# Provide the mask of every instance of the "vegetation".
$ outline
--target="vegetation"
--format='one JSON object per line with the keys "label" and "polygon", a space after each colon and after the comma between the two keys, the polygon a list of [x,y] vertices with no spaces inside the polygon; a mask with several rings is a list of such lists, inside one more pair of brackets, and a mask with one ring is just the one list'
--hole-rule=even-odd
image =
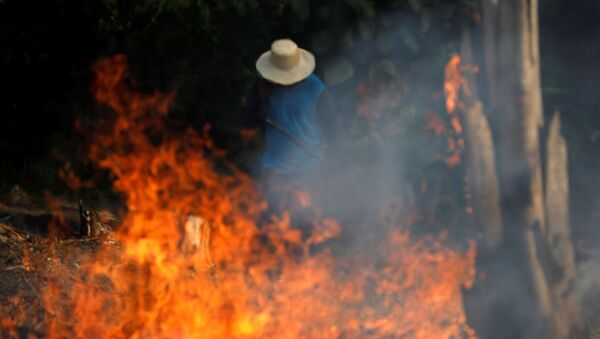
{"label": "vegetation", "polygon": [[[419,232],[441,231],[427,227],[441,224],[454,238],[464,240],[470,220],[467,212],[471,202],[463,192],[465,165],[460,160],[460,131],[450,128],[452,116],[445,114],[443,95],[444,67],[454,53],[463,52],[465,27],[481,27],[482,1],[468,0],[320,0],[129,0],[75,1],[49,0],[39,4],[21,0],[0,0],[0,77],[5,83],[0,109],[3,119],[0,130],[0,193],[8,192],[16,183],[38,194],[46,190],[75,197],[98,193],[66,179],[72,172],[85,181],[103,182],[93,190],[107,191],[111,180],[86,162],[86,134],[95,130],[97,118],[106,112],[95,106],[89,92],[92,62],[100,57],[122,54],[128,59],[138,90],[178,93],[167,124],[175,131],[191,126],[199,130],[210,124],[212,138],[240,168],[254,175],[260,146],[260,134],[239,133],[243,130],[260,131],[260,121],[242,113],[243,102],[256,77],[254,62],[275,38],[291,37],[318,57],[317,74],[325,81],[338,111],[326,128],[338,154],[329,154],[335,169],[348,168],[351,163],[368,164],[350,175],[365,186],[365,194],[393,195],[401,190],[408,199],[390,204],[431,210],[430,221],[421,216]],[[566,0],[540,0],[541,89],[532,96],[544,98],[529,108],[510,109],[508,104],[518,100],[501,100],[503,94],[490,88],[507,80],[500,75],[486,79],[479,96],[483,104],[477,119],[489,118],[491,130],[485,137],[514,141],[514,150],[524,143],[513,138],[513,124],[500,120],[514,112],[539,113],[538,121],[549,121],[554,111],[561,111],[562,130],[558,121],[539,136],[536,124],[530,124],[532,140],[522,137],[540,157],[533,166],[540,177],[533,193],[519,194],[517,208],[526,208],[528,197],[552,191],[551,174],[561,178],[563,172],[542,174],[542,164],[552,152],[540,150],[538,139],[553,139],[544,134],[555,130],[555,143],[568,146],[574,255],[579,262],[587,257],[586,246],[600,245],[594,226],[598,219],[598,184],[600,125],[598,114],[600,75],[594,64],[600,56],[599,2],[588,0],[574,5]],[[512,170],[514,154],[497,156],[505,174]],[[506,51],[507,42],[498,54],[504,57],[504,71],[517,64]],[[368,166],[385,158],[394,160],[394,169]],[[475,28],[472,49],[483,50],[482,41]],[[474,53],[469,63],[485,64],[485,55]],[[407,181],[390,183],[388,174],[392,171]],[[544,220],[543,206],[538,205],[539,219]],[[531,161],[527,154],[521,154],[521,163]],[[349,213],[349,219],[363,217]]]}
{"label": "vegetation", "polygon": [[[257,56],[268,48],[274,38],[289,36],[316,53],[319,60],[319,73],[332,85],[346,89],[366,80],[370,66],[388,58],[402,71],[414,66],[414,62],[427,56],[428,68],[433,58],[440,70],[452,47],[452,39],[447,39],[445,28],[451,28],[459,10],[454,1],[387,1],[375,2],[363,0],[333,1],[214,1],[107,1],[76,2],[48,1],[32,8],[26,1],[3,1],[0,5],[2,19],[1,40],[5,42],[0,66],[9,90],[0,104],[7,119],[1,147],[5,182],[20,182],[24,185],[48,187],[55,179],[56,167],[63,162],[62,156],[75,153],[73,148],[80,141],[72,127],[74,119],[93,122],[94,109],[89,99],[90,63],[99,57],[119,53],[127,55],[140,85],[149,90],[177,90],[175,116],[196,127],[211,121],[218,141],[228,148],[237,147],[237,142],[229,142],[233,128],[250,122],[240,114],[242,101],[255,76],[254,63]],[[431,71],[428,76],[440,77],[439,72]],[[352,107],[354,103],[347,103],[343,107]],[[22,180],[35,177],[42,180]]]}

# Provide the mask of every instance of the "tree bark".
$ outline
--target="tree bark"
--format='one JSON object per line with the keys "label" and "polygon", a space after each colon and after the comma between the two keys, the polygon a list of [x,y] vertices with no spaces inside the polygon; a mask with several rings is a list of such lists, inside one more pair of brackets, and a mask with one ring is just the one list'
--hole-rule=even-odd
{"label": "tree bark", "polygon": [[545,206],[546,204],[548,231],[546,236],[551,249],[552,257],[559,267],[560,271],[554,276],[552,280],[556,281],[556,287],[559,288],[561,293],[567,291],[568,280],[573,279],[575,272],[575,265],[574,252],[571,244],[569,218],[569,185],[567,155],[567,148],[566,143],[561,133],[560,117],[558,112],[555,112],[550,123],[548,135],[546,140],[545,193]]}
{"label": "tree bark", "polygon": [[[568,177],[566,169],[566,147],[560,134],[558,118],[553,119],[546,148],[547,166],[543,172],[540,143],[540,130],[543,126],[543,112],[540,79],[540,61],[538,35],[538,0],[483,0],[485,74],[488,99],[486,103],[491,110],[497,129],[496,145],[503,217],[502,242],[497,249],[487,254],[484,270],[488,280],[481,288],[494,293],[486,299],[489,303],[488,314],[483,316],[483,336],[497,338],[509,337],[530,338],[568,338],[577,317],[576,306],[564,296],[575,271],[568,222]],[[494,320],[504,323],[489,329]],[[546,174],[546,192],[542,173]]]}
{"label": "tree bark", "polygon": [[468,186],[472,196],[473,212],[474,223],[482,230],[484,246],[491,250],[502,243],[502,216],[500,206],[500,197],[495,165],[495,157],[492,136],[488,122],[483,112],[483,107],[480,101],[474,101],[466,105],[463,115],[465,126],[466,155]]}
{"label": "tree bark", "polygon": [[486,110],[490,113],[492,117],[495,116],[496,106],[496,97],[497,89],[496,85],[497,73],[497,67],[498,65],[496,60],[498,47],[497,48],[498,40],[498,0],[482,0],[483,5],[482,10],[483,22],[482,20],[483,42],[483,52],[486,67],[484,68],[485,78],[484,87],[488,90],[484,93],[486,105]]}
{"label": "tree bark", "polygon": [[[464,125],[466,171],[467,185],[472,197],[473,217],[473,222],[477,229],[481,231],[482,236],[480,240],[482,246],[489,250],[497,247],[502,242],[502,220],[498,179],[496,171],[495,152],[491,129],[483,110],[483,106],[479,97],[473,72],[468,72],[463,75],[471,89],[469,94],[465,94],[463,100],[465,104],[461,118]],[[471,28],[465,24],[463,28],[461,54],[464,65],[474,65],[472,33]]]}
{"label": "tree bark", "polygon": [[561,134],[560,117],[559,113],[555,112],[551,120],[546,141],[545,182],[545,200],[547,223],[547,232],[544,237],[549,247],[549,255],[552,261],[551,270],[547,273],[554,304],[554,310],[552,320],[558,338],[568,338],[573,330],[578,330],[582,327],[579,306],[574,295],[570,294],[569,287],[575,279],[576,268],[574,250],[572,245],[570,232],[568,158],[566,141]]}
{"label": "tree bark", "polygon": [[536,336],[538,331],[549,331],[548,322],[552,312],[552,303],[549,289],[540,257],[543,253],[539,247],[538,235],[546,231],[542,177],[542,168],[539,141],[539,131],[543,124],[543,115],[540,80],[538,33],[537,0],[503,0],[498,3],[498,18],[499,36],[497,60],[498,64],[496,101],[503,103],[496,107],[499,131],[499,169],[503,190],[503,204],[506,218],[505,229],[508,250],[523,255],[522,266],[519,271],[522,280],[530,291],[524,295],[533,298],[532,313],[539,315],[538,319],[533,319],[539,327],[528,335]]}
{"label": "tree bark", "polygon": [[549,330],[549,320],[552,309],[550,293],[541,261],[537,235],[545,229],[544,197],[539,139],[539,131],[543,122],[539,67],[539,51],[537,33],[537,0],[505,0],[497,1],[484,1],[486,62],[489,95],[498,129],[498,167],[502,192],[502,204],[504,211],[503,250],[496,255],[504,256],[502,272],[495,272],[513,275],[513,280],[502,298],[508,298],[519,311],[510,313],[509,304],[502,307],[501,316],[510,318],[514,328],[509,333],[523,337],[535,337],[546,334]]}

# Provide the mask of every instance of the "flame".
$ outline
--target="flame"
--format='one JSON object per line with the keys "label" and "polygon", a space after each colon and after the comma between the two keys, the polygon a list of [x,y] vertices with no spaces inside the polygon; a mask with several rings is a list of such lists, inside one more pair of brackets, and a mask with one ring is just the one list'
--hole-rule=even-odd
{"label": "flame", "polygon": [[462,60],[460,56],[454,53],[446,65],[444,72],[445,76],[444,87],[444,91],[446,98],[446,109],[449,114],[453,114],[459,106],[459,90],[462,88],[468,96],[471,92],[468,84],[462,75],[459,67],[461,66]]}
{"label": "flame", "polygon": [[[447,112],[450,116],[450,124],[454,132],[454,137],[447,137],[448,148],[452,154],[445,159],[448,167],[453,168],[459,165],[461,161],[461,155],[466,147],[462,135],[463,130],[461,121],[457,114],[458,109],[465,109],[465,103],[460,100],[460,90],[466,99],[470,99],[474,97],[469,83],[463,76],[463,70],[472,74],[478,73],[479,69],[476,65],[463,65],[461,57],[455,54],[450,59],[446,65],[445,70],[444,92],[446,97],[446,108]],[[472,195],[468,188],[468,177],[464,177],[465,186],[464,190],[466,205],[466,213],[471,216],[473,212],[472,203]]]}
{"label": "flame", "polygon": [[209,126],[200,132],[190,129],[176,132],[165,128],[165,122],[174,94],[142,94],[131,89],[125,56],[116,56],[95,62],[94,96],[99,104],[115,114],[98,122],[90,154],[99,167],[110,171],[115,177],[114,186],[125,198],[128,211],[115,235],[120,245],[102,247],[95,257],[83,264],[83,271],[68,279],[57,276],[44,292],[49,337],[136,338],[158,337],[165,338],[367,338],[394,337],[429,338],[475,337],[472,329],[467,325],[462,304],[461,288],[470,288],[474,278],[475,249],[472,245],[465,251],[454,250],[433,236],[416,239],[398,228],[377,248],[340,255],[324,246],[315,251],[315,245],[333,241],[343,231],[343,225],[332,219],[315,218],[312,233],[305,239],[291,223],[289,214],[265,217],[266,206],[250,177],[225,162],[224,153],[216,148],[208,136]]}
{"label": "flame", "polygon": [[445,158],[446,165],[451,169],[459,165],[461,160],[464,149],[463,129],[461,121],[457,113],[458,110],[463,109],[465,105],[460,99],[461,90],[465,97],[472,97],[472,92],[470,86],[462,74],[462,69],[474,73],[478,71],[477,67],[470,65],[462,65],[462,58],[458,55],[454,53],[446,65],[444,71],[445,78],[443,87],[445,96],[445,102],[446,110],[450,117],[449,123],[452,129],[452,133],[447,138],[448,149],[451,154]]}

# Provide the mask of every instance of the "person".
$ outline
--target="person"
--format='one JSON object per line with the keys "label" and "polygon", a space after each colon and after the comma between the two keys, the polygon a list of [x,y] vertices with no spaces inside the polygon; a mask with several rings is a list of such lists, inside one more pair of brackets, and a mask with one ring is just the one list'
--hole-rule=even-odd
{"label": "person", "polygon": [[273,42],[270,50],[262,54],[255,63],[259,77],[253,93],[246,101],[246,112],[261,118],[265,130],[264,149],[261,160],[261,180],[271,211],[289,207],[293,204],[307,205],[309,202],[325,160],[325,145],[322,126],[324,116],[333,114],[331,100],[326,94],[324,84],[318,76],[313,73],[316,65],[314,56],[308,51],[298,47],[296,43],[288,39],[281,39]]}

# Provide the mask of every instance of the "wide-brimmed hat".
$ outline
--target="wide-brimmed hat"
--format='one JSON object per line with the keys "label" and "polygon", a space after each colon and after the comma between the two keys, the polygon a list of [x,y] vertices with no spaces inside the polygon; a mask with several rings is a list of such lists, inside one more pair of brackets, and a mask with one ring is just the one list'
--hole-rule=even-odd
{"label": "wide-brimmed hat", "polygon": [[270,50],[262,54],[258,59],[256,63],[256,69],[263,78],[275,83],[285,85],[290,85],[298,82],[308,77],[315,70],[315,57],[309,52],[300,48],[292,40],[286,39],[281,39],[273,42]]}

